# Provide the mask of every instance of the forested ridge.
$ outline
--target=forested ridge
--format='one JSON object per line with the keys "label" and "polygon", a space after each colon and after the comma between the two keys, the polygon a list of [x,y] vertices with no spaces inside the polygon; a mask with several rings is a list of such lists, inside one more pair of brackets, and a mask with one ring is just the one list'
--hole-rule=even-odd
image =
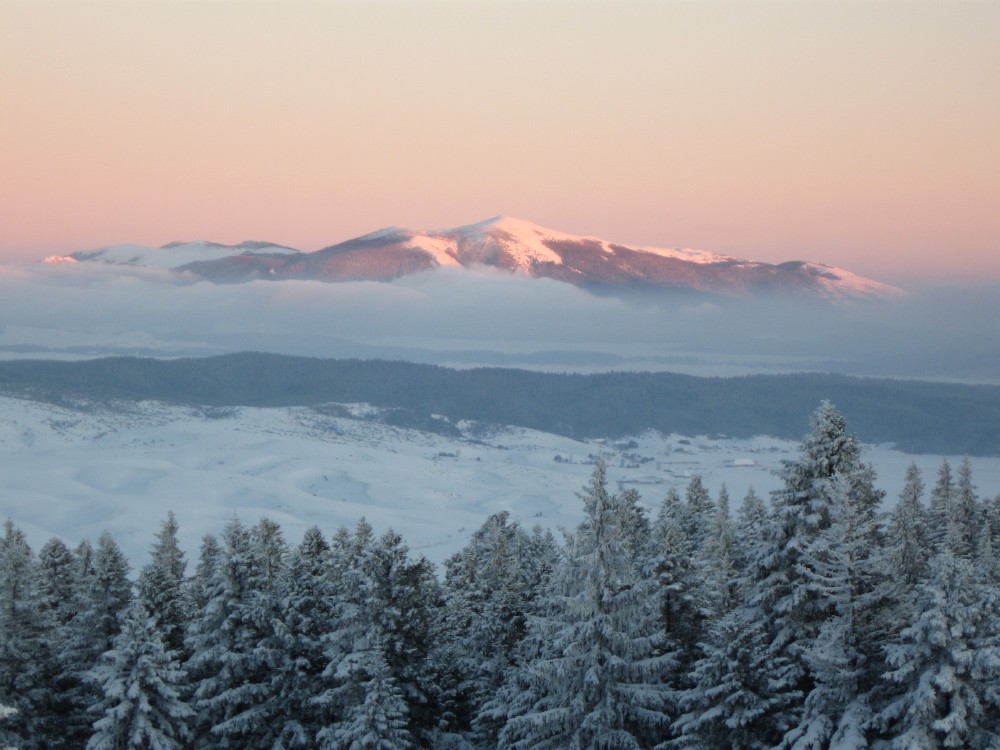
{"label": "forested ridge", "polygon": [[0,391],[77,406],[83,401],[159,400],[170,403],[215,406],[309,406],[332,402],[359,403],[409,410],[416,424],[426,423],[432,413],[453,419],[522,426],[577,438],[627,436],[651,429],[666,433],[747,436],[762,434],[796,440],[801,435],[801,416],[826,397],[837,403],[862,441],[872,443],[892,442],[905,451],[946,455],[1000,455],[1000,387],[808,374],[705,378],[667,373],[551,374],[503,368],[456,370],[431,365],[379,360],[328,360],[245,352],[215,357],[168,360],[122,357],[73,362],[30,360],[0,362]]}
{"label": "forested ridge", "polygon": [[273,520],[231,521],[217,537],[206,536],[192,569],[178,544],[176,519],[168,514],[136,578],[111,535],[71,548],[54,538],[35,553],[13,521],[7,520],[0,551],[0,744],[24,748],[197,748],[474,748],[762,749],[767,748],[994,748],[1000,745],[1000,500],[979,495],[968,460],[955,469],[944,461],[928,492],[915,465],[891,513],[880,511],[884,494],[840,411],[823,401],[795,459],[784,462],[781,487],[766,501],[751,490],[733,513],[724,487],[713,499],[695,475],[682,495],[670,490],[650,518],[637,491],[609,492],[602,462],[580,494],[585,520],[562,538],[522,528],[503,512],[492,515],[439,572],[391,530],[379,535],[363,520],[328,537],[313,527],[293,546]]}

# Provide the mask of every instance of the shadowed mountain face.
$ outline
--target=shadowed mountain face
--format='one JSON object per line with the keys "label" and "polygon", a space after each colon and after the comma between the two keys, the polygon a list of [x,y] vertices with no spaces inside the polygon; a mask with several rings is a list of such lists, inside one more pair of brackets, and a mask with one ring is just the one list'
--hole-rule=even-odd
{"label": "shadowed mountain face", "polygon": [[[733,297],[752,297],[787,293],[835,302],[899,296],[899,289],[839,269],[811,262],[793,261],[776,265],[692,250],[625,246],[597,238],[573,236],[502,215],[477,224],[436,231],[421,231],[391,227],[307,254],[264,243],[244,243],[229,254],[221,251],[225,246],[211,245],[212,253],[170,267],[218,283],[239,283],[255,280],[388,281],[413,273],[444,267],[471,269],[483,267],[575,284],[594,291],[645,290],[654,292],[681,291]],[[99,250],[72,255],[77,260],[107,260]]]}

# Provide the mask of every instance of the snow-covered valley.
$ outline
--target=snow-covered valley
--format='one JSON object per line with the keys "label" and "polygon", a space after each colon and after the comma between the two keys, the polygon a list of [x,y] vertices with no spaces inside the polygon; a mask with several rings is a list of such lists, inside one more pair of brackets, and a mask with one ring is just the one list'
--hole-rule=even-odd
{"label": "snow-covered valley", "polygon": [[[739,440],[648,433],[629,440],[583,442],[536,431],[459,423],[461,438],[395,427],[371,420],[373,409],[358,404],[345,409],[279,408],[195,409],[146,402],[110,408],[72,409],[4,396],[0,401],[0,512],[24,529],[36,550],[52,535],[73,544],[109,529],[135,566],[143,565],[157,528],[170,509],[177,515],[182,543],[192,558],[204,533],[217,533],[234,516],[252,524],[263,514],[280,523],[289,540],[297,542],[306,527],[316,524],[327,534],[364,516],[379,531],[394,527],[415,552],[439,563],[466,543],[471,533],[492,513],[506,509],[522,526],[572,527],[583,517],[577,493],[592,474],[592,456],[605,456],[613,486],[637,488],[647,506],[655,510],[671,486],[682,492],[695,473],[714,495],[724,482],[736,504],[751,486],[762,496],[779,486],[774,470],[798,452],[796,443],[767,437]],[[943,457],[905,454],[885,446],[866,446],[865,459],[874,464],[889,504],[895,502],[908,464],[915,460],[930,485]],[[1000,457],[973,460],[974,479],[983,498],[1000,492]],[[803,434],[807,433],[809,414],[803,414]]]}

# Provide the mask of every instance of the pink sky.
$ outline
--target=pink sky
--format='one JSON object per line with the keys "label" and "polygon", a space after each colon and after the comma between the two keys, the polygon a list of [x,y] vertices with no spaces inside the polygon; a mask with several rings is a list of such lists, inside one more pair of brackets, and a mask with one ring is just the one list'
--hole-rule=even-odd
{"label": "pink sky", "polygon": [[199,0],[0,0],[0,260],[23,260],[121,242],[159,245],[175,239],[266,239],[310,251],[390,224],[432,228],[471,223],[502,212],[563,231],[637,244],[694,247],[766,261],[810,258],[890,281],[1000,278],[1000,2],[679,2],[435,1],[323,2]]}

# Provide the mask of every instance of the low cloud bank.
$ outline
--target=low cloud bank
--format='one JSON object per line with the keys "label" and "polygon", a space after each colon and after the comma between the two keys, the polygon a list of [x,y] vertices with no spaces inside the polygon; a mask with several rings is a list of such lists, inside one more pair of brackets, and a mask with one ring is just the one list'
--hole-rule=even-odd
{"label": "low cloud bank", "polygon": [[922,289],[898,300],[837,308],[805,302],[643,297],[631,300],[600,296],[559,282],[521,278],[498,272],[474,274],[445,270],[408,277],[393,283],[256,282],[222,287],[156,270],[111,268],[90,265],[0,267],[0,356],[130,353],[173,356],[251,349],[320,356],[383,356],[471,363],[531,364],[530,352],[556,352],[536,360],[554,368],[697,369],[698,364],[728,362],[732,372],[814,369],[858,374],[1000,382],[1000,285]]}

